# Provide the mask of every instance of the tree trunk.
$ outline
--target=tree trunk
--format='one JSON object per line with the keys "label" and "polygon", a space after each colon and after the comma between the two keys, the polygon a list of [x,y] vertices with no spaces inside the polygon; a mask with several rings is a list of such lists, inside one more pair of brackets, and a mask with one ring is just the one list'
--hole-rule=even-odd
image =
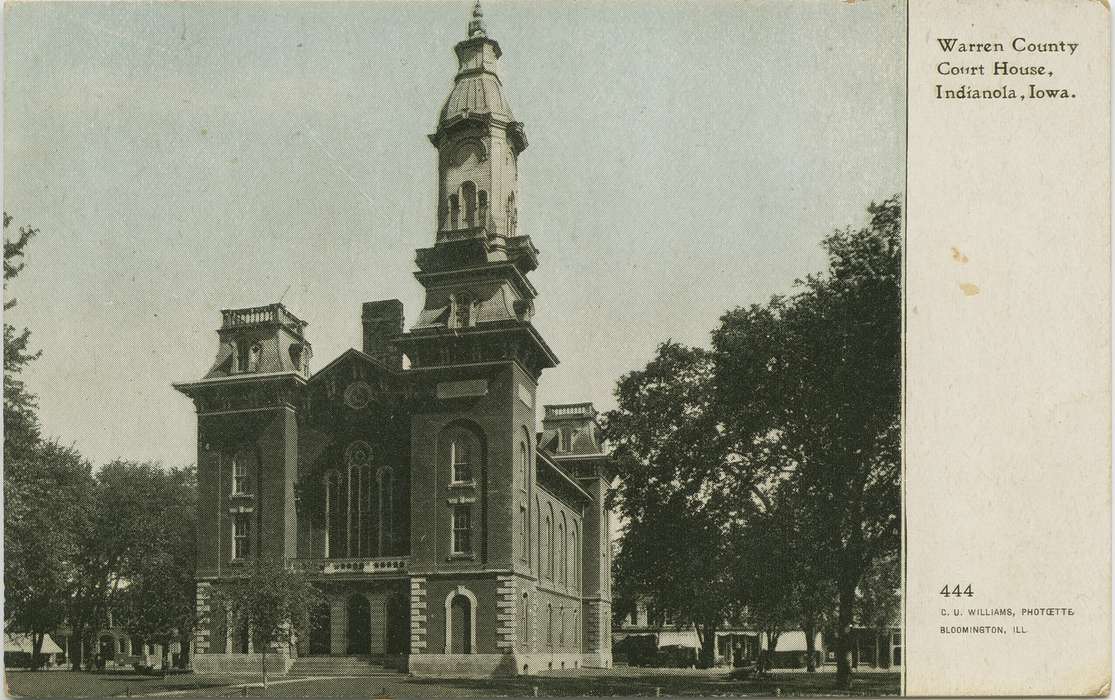
{"label": "tree trunk", "polygon": [[780,631],[776,629],[769,629],[767,632],[768,648],[767,652],[768,656],[767,665],[767,669],[769,670],[774,668],[775,658],[775,654],[780,636]]}
{"label": "tree trunk", "polygon": [[70,655],[71,669],[76,672],[81,671],[81,667],[83,658],[84,631],[81,625],[75,624],[72,627],[70,639],[69,643],[70,647]]}
{"label": "tree trunk", "polygon": [[41,649],[42,651],[43,638],[45,633],[41,632],[32,632],[32,649],[31,668],[36,671],[40,668],[42,660]]}
{"label": "tree trunk", "polygon": [[191,657],[191,633],[187,632],[183,632],[179,634],[179,642],[180,648],[178,668],[183,669],[189,668]]}
{"label": "tree trunk", "polygon": [[699,668],[711,668],[715,665],[716,649],[716,634],[717,626],[714,622],[710,624],[705,624],[699,631],[701,638],[701,645],[699,663]]}
{"label": "tree trunk", "polygon": [[261,652],[261,664],[262,686],[266,691],[267,685],[266,657],[266,651],[267,647],[265,643]]}
{"label": "tree trunk", "polygon": [[836,687],[841,690],[850,690],[852,682],[851,660],[852,650],[852,632],[851,628],[855,595],[855,586],[841,581],[839,594],[838,615],[836,631],[836,656],[837,664]]}
{"label": "tree trunk", "polygon": [[813,674],[816,670],[816,644],[815,646],[816,628],[812,625],[806,625],[803,630],[806,637],[806,646],[807,658],[806,663],[807,667],[806,671]]}

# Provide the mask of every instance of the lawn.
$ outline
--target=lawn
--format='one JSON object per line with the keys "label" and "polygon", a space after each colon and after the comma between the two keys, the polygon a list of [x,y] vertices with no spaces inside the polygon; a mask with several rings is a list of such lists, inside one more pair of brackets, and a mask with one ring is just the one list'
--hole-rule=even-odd
{"label": "lawn", "polygon": [[106,697],[148,694],[183,689],[216,689],[251,680],[249,677],[197,675],[188,673],[171,675],[165,679],[160,675],[145,675],[127,671],[81,672],[65,671],[6,671],[5,676],[5,691],[10,696],[75,698],[80,697]]}
{"label": "lawn", "polygon": [[[531,677],[468,679],[441,679],[417,678],[401,675],[348,678],[274,678],[266,692],[256,686],[247,689],[248,696],[287,697],[386,697],[390,698],[463,697],[534,697],[567,697],[650,696],[724,696],[897,695],[900,687],[899,673],[874,673],[857,675],[851,693],[838,693],[833,690],[834,674],[783,673],[764,680],[731,681],[724,670],[705,671],[652,669],[630,669],[622,667],[605,671],[554,673]],[[148,677],[131,674],[97,674],[58,672],[16,672],[7,674],[8,693],[19,696],[79,697],[139,695],[175,691],[174,697],[238,696],[244,692],[238,684],[258,682],[260,678],[192,675],[173,676],[165,681],[160,677]]]}

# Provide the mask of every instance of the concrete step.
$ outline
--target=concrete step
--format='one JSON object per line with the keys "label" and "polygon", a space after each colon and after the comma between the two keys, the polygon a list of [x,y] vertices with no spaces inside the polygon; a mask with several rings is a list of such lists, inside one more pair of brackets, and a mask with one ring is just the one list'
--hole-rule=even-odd
{"label": "concrete step", "polygon": [[299,675],[342,675],[381,676],[398,675],[398,670],[385,668],[381,660],[365,656],[314,656],[310,657],[301,657],[295,660],[288,673]]}

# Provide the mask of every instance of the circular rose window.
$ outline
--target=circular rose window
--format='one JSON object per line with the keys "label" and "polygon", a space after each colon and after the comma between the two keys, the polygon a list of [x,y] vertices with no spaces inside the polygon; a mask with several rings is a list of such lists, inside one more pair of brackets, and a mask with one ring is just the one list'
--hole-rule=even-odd
{"label": "circular rose window", "polygon": [[347,386],[344,395],[345,404],[354,409],[360,409],[366,407],[369,403],[372,397],[372,391],[368,384],[362,381],[357,381]]}

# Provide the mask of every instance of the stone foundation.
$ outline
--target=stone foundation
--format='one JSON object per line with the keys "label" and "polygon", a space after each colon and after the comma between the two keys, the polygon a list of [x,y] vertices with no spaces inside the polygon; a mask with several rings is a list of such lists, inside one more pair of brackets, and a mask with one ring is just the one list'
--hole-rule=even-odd
{"label": "stone foundation", "polygon": [[604,663],[610,664],[610,656],[606,661],[598,654],[562,653],[519,654],[413,654],[409,656],[407,666],[410,673],[416,676],[435,677],[479,677],[529,675],[555,670],[572,670],[584,668],[605,668]]}
{"label": "stone foundation", "polygon": [[[197,654],[192,657],[192,666],[195,673],[204,674],[232,674],[259,673],[261,666],[261,654],[226,654]],[[285,675],[292,661],[285,652],[268,652],[266,660],[268,674]]]}

